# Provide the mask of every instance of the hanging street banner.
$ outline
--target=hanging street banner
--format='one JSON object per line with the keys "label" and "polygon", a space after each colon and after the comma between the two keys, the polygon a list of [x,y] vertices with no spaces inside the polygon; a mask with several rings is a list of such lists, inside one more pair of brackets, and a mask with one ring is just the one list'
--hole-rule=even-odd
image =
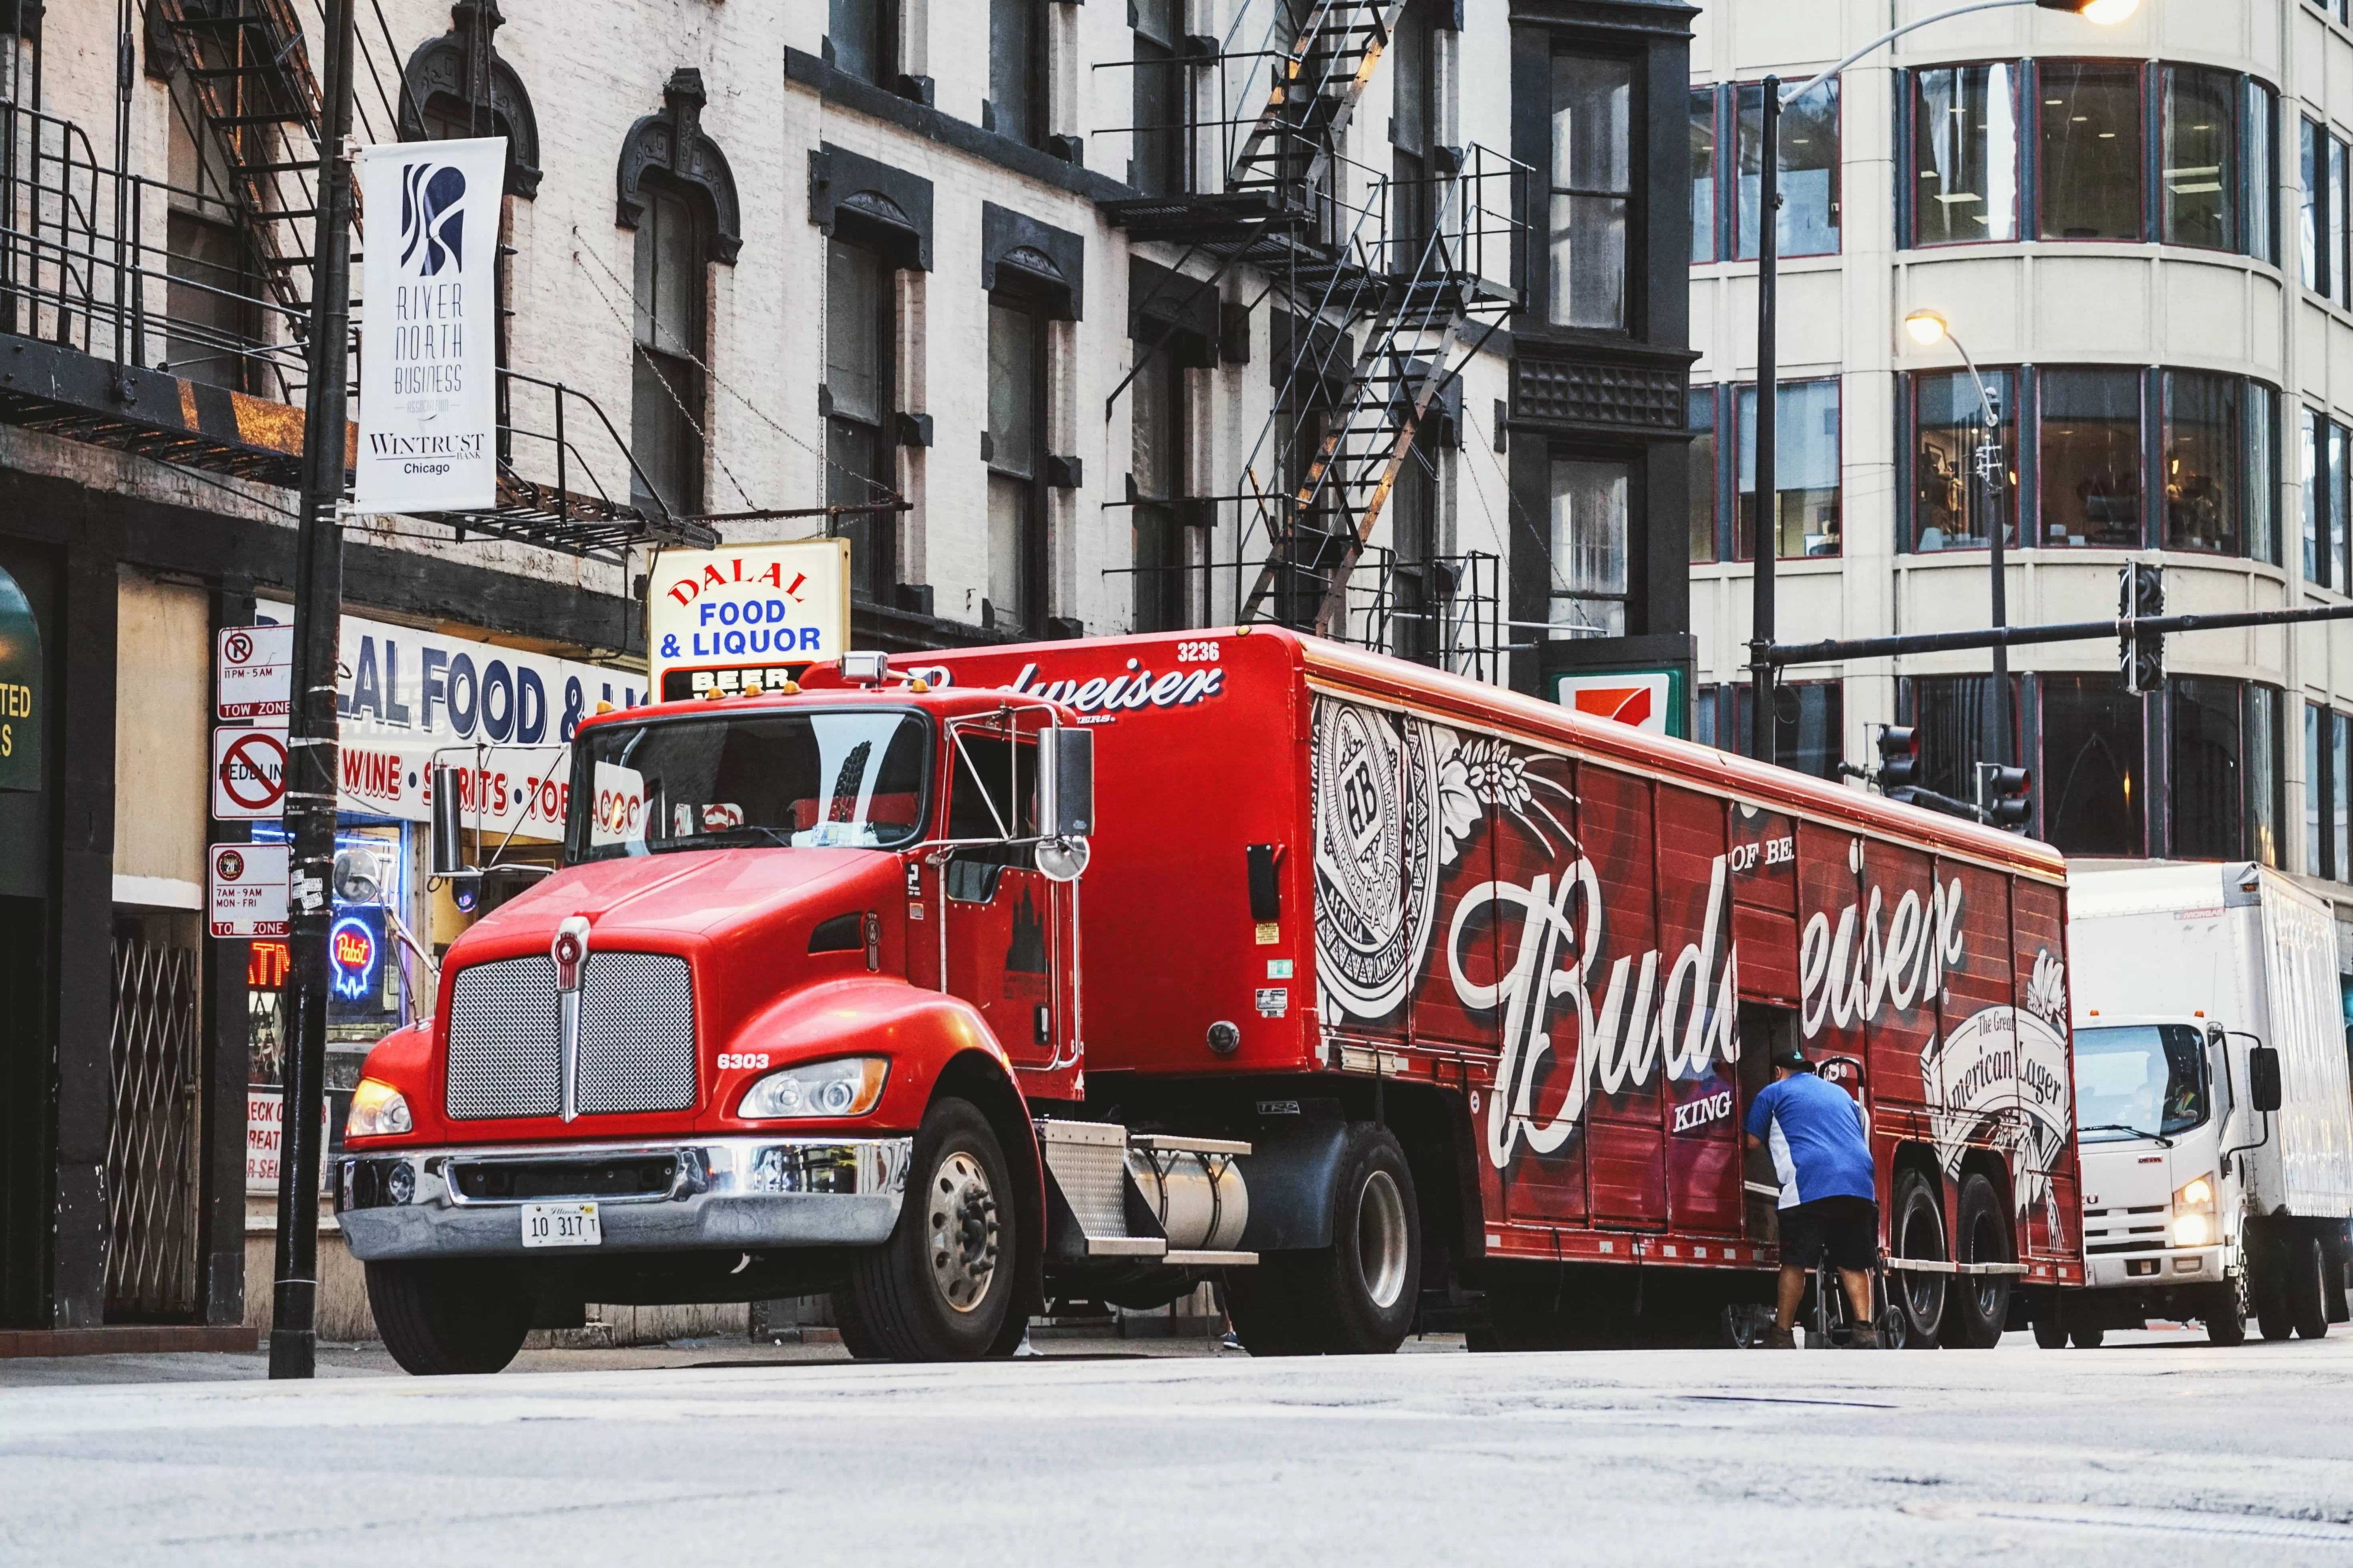
{"label": "hanging street banner", "polygon": [[259,722],[274,719],[282,724],[290,715],[292,628],[289,626],[227,626],[216,634],[216,720]]}
{"label": "hanging street banner", "polygon": [[[490,832],[538,839],[559,838],[568,802],[571,770],[569,742],[580,721],[606,705],[623,710],[649,700],[644,676],[345,614],[341,617],[338,679],[340,812],[420,823],[430,820],[430,769],[437,759],[458,766],[466,823]],[[290,607],[265,600],[259,614],[290,622]]]}
{"label": "hanging street banner", "polygon": [[849,648],[850,543],[843,538],[739,545],[710,551],[664,550],[658,553],[648,579],[649,671],[656,700],[672,700],[741,691],[749,684],[770,689],[817,663],[834,660]]}
{"label": "hanging street banner", "polygon": [[37,791],[42,787],[41,732],[44,689],[44,655],[39,631],[27,598],[12,575],[0,569],[0,790]]}
{"label": "hanging street banner", "polygon": [[506,153],[505,138],[390,143],[361,149],[361,185],[371,237],[364,253],[354,509],[363,512],[430,512],[490,509],[496,504],[495,278]]}
{"label": "hanging street banner", "polygon": [[231,939],[283,938],[290,934],[289,895],[290,850],[288,845],[252,843],[214,845],[208,852],[209,927],[212,937]]}

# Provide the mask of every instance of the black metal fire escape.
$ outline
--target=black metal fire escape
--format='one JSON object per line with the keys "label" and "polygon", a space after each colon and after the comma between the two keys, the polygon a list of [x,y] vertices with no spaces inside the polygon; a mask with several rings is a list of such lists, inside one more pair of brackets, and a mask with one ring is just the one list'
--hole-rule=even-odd
{"label": "black metal fire escape", "polygon": [[[1482,147],[1445,151],[1425,188],[1411,192],[1346,157],[1348,126],[1389,45],[1404,0],[1245,0],[1224,38],[1187,40],[1183,189],[1112,205],[1112,218],[1136,238],[1177,242],[1215,265],[1207,289],[1238,270],[1261,278],[1290,328],[1278,337],[1281,390],[1230,494],[1212,499],[1232,529],[1235,616],[1384,647],[1400,564],[1435,567],[1460,589],[1483,582],[1490,605],[1456,605],[1456,619],[1500,617],[1493,561],[1405,563],[1372,544],[1377,525],[1430,411],[1486,334],[1519,300],[1527,171]],[[1203,89],[1203,74],[1213,75],[1217,97],[1246,96],[1238,115]],[[1500,619],[1490,636],[1473,627],[1474,641],[1500,643]]]}

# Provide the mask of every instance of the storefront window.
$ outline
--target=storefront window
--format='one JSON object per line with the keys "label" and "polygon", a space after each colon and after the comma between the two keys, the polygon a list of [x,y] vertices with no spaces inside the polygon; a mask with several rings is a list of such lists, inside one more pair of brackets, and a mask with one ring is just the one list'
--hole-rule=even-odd
{"label": "storefront window", "polygon": [[2167,67],[2164,70],[2161,179],[2164,196],[2162,239],[2165,243],[2225,250],[2238,249],[2239,184],[2235,164],[2239,79],[2228,73],[2194,68]]}
{"label": "storefront window", "polygon": [[2171,734],[2170,798],[2172,808],[2170,855],[2189,859],[2232,859],[2244,855],[2244,770],[2239,683],[2225,679],[2183,676],[2170,680],[2168,692]]}
{"label": "storefront window", "polygon": [[2040,677],[2042,766],[2036,783],[2045,838],[2063,852],[2077,856],[2135,857],[2144,854],[2142,773],[2144,748],[2143,699],[2126,692],[2116,677],[2054,674]]}
{"label": "storefront window", "polygon": [[2012,65],[1999,63],[1919,70],[1912,73],[1914,245],[1924,247],[2015,239],[2017,225],[2017,123]]}
{"label": "storefront window", "polygon": [[2040,66],[2040,236],[2042,239],[2139,241],[2143,237],[2141,200],[2142,159],[2141,67],[2129,63],[2043,61]]}
{"label": "storefront window", "polygon": [[2243,432],[2239,405],[2241,384],[2237,378],[2193,372],[2165,372],[2164,485],[2166,548],[2234,555],[2241,553],[2241,489],[2245,469],[2242,446]]}
{"label": "storefront window", "polygon": [[[1777,403],[1775,539],[1778,557],[1834,556],[1841,552],[1841,429],[1840,384],[1835,379],[1782,384]],[[1753,385],[1738,388],[1737,559],[1754,559],[1756,545],[1756,452],[1757,388]]]}
{"label": "storefront window", "polygon": [[1627,564],[1630,468],[1621,462],[1557,459],[1551,463],[1552,552],[1555,579],[1551,621],[1556,633],[1570,636],[1624,636],[1626,631]]}
{"label": "storefront window", "polygon": [[[1783,112],[1780,127],[1779,189],[1783,203],[1778,232],[1780,255],[1785,258],[1837,254],[1841,247],[1840,83],[1833,79]],[[1759,255],[1758,204],[1761,196],[1762,86],[1747,85],[1737,89],[1739,141],[1738,211],[1738,258],[1747,260]]]}
{"label": "storefront window", "polygon": [[2042,373],[2040,457],[2042,543],[2052,546],[2094,545],[2137,549],[2142,542],[2140,475],[2143,463],[2140,374],[2130,370],[2052,370]]}
{"label": "storefront window", "polygon": [[1717,560],[1718,481],[1718,444],[1716,435],[1716,389],[1711,386],[1694,388],[1688,394],[1688,425],[1693,433],[1688,454],[1689,473],[1688,485],[1691,563],[1698,563]]}
{"label": "storefront window", "polygon": [[[1982,395],[1978,377],[1965,372],[1918,374],[1915,379],[1915,548],[1921,552],[1988,546],[1989,520],[2000,517],[2008,542],[2016,539],[2014,467],[2016,431],[2011,375],[2007,371],[1984,372]],[[2000,423],[1991,432],[2000,458],[1990,482],[1979,473],[1989,433],[1983,395],[1992,396]]]}

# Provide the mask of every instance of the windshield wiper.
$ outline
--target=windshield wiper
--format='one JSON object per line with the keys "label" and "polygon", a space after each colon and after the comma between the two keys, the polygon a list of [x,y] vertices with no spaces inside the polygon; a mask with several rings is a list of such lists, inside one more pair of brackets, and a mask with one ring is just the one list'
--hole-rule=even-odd
{"label": "windshield wiper", "polygon": [[2079,1132],[2102,1131],[2119,1131],[2156,1142],[2160,1147],[2168,1148],[2173,1147],[2174,1140],[2161,1133],[2148,1131],[2127,1124],[2118,1123],[2105,1123],[2079,1128]]}
{"label": "windshield wiper", "polygon": [[779,847],[793,847],[790,836],[761,824],[743,823],[730,827],[709,831],[697,837],[703,842],[725,839],[733,835],[755,834],[762,836],[766,842]]}

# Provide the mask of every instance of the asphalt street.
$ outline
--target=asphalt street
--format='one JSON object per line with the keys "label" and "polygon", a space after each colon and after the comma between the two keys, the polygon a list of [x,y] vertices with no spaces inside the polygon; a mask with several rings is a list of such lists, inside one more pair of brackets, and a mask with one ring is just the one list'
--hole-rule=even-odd
{"label": "asphalt street", "polygon": [[853,1365],[830,1355],[748,1359],[744,1349],[533,1358],[500,1377],[426,1381],[383,1374],[381,1358],[346,1354],[307,1385],[257,1382],[252,1358],[175,1358],[168,1364],[0,1363],[0,1563],[316,1563],[321,1562],[941,1564],[1679,1563],[2263,1563],[2267,1566],[2353,1561],[2353,1336],[2217,1352],[2187,1333],[2121,1334],[2102,1351],[2041,1352],[2018,1334],[1992,1352],[1673,1352],[1474,1356],[1440,1344],[1378,1360],[1255,1361],[1239,1353],[1129,1354],[1103,1341],[1034,1360],[952,1367]]}

